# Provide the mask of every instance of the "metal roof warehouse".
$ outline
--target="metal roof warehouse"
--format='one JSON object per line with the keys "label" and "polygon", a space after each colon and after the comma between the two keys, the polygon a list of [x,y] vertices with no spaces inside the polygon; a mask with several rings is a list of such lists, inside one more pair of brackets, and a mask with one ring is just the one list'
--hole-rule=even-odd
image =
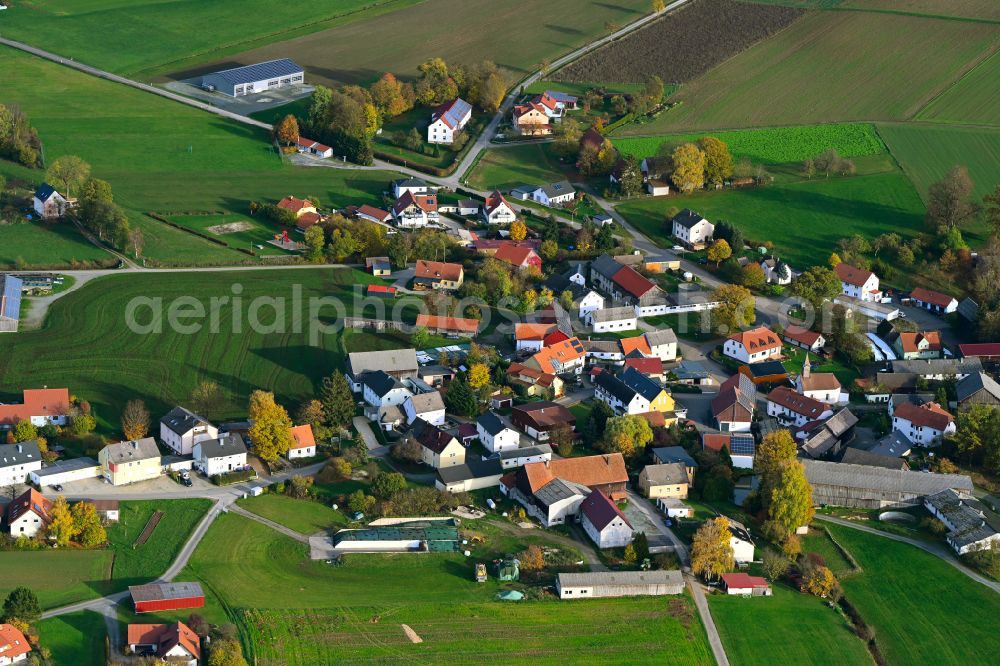
{"label": "metal roof warehouse", "polygon": [[234,97],[267,91],[296,84],[304,84],[304,70],[292,60],[285,58],[220,71],[204,75],[201,82],[202,86]]}

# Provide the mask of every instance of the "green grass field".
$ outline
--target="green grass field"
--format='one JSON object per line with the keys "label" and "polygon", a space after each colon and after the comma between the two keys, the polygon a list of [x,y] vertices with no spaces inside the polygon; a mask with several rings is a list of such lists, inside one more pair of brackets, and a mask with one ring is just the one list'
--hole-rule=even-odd
{"label": "green grass field", "polygon": [[[846,619],[818,598],[792,590],[783,584],[773,585],[773,596],[749,598],[713,594],[709,598],[710,609],[731,663],[743,665],[767,665],[779,663],[798,664],[828,664],[834,656],[837,664],[867,665],[872,663],[866,647],[854,633]],[[776,640],[762,640],[758,629],[764,628]]]}
{"label": "green grass field", "polygon": [[664,215],[671,208],[691,208],[712,221],[729,220],[740,225],[749,239],[774,241],[776,252],[798,270],[825,263],[837,240],[858,233],[870,238],[890,230],[907,237],[917,233],[923,225],[923,205],[913,186],[903,174],[886,164],[886,158],[877,158],[884,166],[875,166],[867,175],[839,178],[796,179],[758,188],[695,193],[691,195],[640,199],[620,204],[616,209],[642,232],[662,246],[672,246],[671,229]]}
{"label": "green grass field", "polygon": [[969,123],[995,125],[1000,125],[1000,109],[997,101],[1000,97],[1000,50],[964,76],[942,94],[933,100],[916,115],[916,119],[922,120],[951,123]]}
{"label": "green grass field", "polygon": [[34,268],[59,267],[71,267],[80,262],[90,262],[115,261],[111,255],[84,239],[73,225],[69,223],[25,222],[0,226],[0,268],[13,268],[18,265]]}
{"label": "green grass field", "polygon": [[357,20],[361,20],[416,3],[421,0],[339,0],[333,3],[322,0],[305,0],[274,14],[269,0],[218,0],[208,3],[191,0],[177,0],[165,3],[152,0],[27,0],[12,7],[4,16],[4,36],[27,42],[100,67],[146,80],[155,73],[170,71],[265,44],[275,42]]}
{"label": "green grass field", "polygon": [[846,579],[842,583],[847,597],[874,631],[879,645],[889,664],[958,664],[981,663],[983,656],[1000,649],[1000,637],[995,630],[997,614],[1000,610],[1000,597],[993,591],[971,580],[941,560],[914,547],[845,527],[829,525],[830,532],[858,561],[864,572]]}
{"label": "green grass field", "polygon": [[[200,545],[183,576],[198,579],[233,612],[253,664],[311,665],[321,663],[418,661],[424,663],[468,664],[502,660],[506,663],[608,663],[626,649],[641,651],[645,660],[675,664],[705,664],[712,660],[696,614],[686,599],[680,603],[681,617],[662,599],[617,599],[569,603],[538,601],[507,605],[493,600],[499,586],[493,578],[483,585],[472,580],[473,561],[458,554],[349,555],[341,568],[307,560],[307,548],[255,522],[233,514],[220,516]],[[494,546],[514,552],[525,546],[525,542],[498,536]],[[412,645],[399,625],[408,624],[425,642]],[[240,562],[242,576],[231,576],[233,562]],[[511,636],[517,636],[518,648],[511,651]],[[258,582],[247,586],[247,578]]]}
{"label": "green grass field", "polygon": [[36,624],[41,645],[51,650],[51,659],[49,663],[57,665],[70,664],[74,666],[102,666],[106,664],[105,653],[105,641],[107,634],[107,627],[104,616],[94,611],[80,611],[40,621]]}
{"label": "green grass field", "polygon": [[801,538],[803,552],[819,554],[825,560],[826,564],[836,576],[840,577],[855,571],[853,566],[844,555],[830,537],[828,533],[814,524],[809,533]]}
{"label": "green grass field", "polygon": [[[120,520],[108,528],[109,543],[114,552],[112,577],[116,588],[148,581],[161,575],[173,561],[197,525],[212,505],[212,501],[207,499],[185,499],[179,500],[131,501],[120,503]],[[163,515],[146,544],[136,547],[132,547],[156,509],[162,511]]]}
{"label": "green grass field", "polygon": [[855,157],[873,155],[885,152],[885,147],[872,125],[863,123],[829,124],[716,132],[638,137],[612,137],[612,142],[622,154],[631,154],[640,159],[656,155],[660,145],[667,141],[679,142],[696,141],[706,136],[713,136],[725,142],[736,159],[746,157],[757,163],[779,164],[805,160],[814,157],[831,148],[835,149],[843,157]]}
{"label": "green grass field", "polygon": [[[0,586],[0,597],[6,598],[11,590],[22,585],[31,588],[36,594],[43,609],[52,608],[108,594],[111,590],[108,582],[114,553],[104,550],[67,550],[55,550],[35,551],[16,551],[4,552],[0,558],[7,575]],[[57,577],[52,572],[59,572]]]}
{"label": "green grass field", "polygon": [[878,130],[893,155],[913,182],[921,196],[925,197],[930,185],[940,179],[955,165],[966,166],[975,185],[974,194],[977,198],[993,190],[1000,181],[1000,129],[996,130],[932,125],[927,123],[893,124],[878,124]]}
{"label": "green grass field", "polygon": [[521,185],[550,183],[565,179],[573,164],[563,163],[552,153],[551,144],[529,144],[490,150],[486,151],[467,177],[468,184],[478,189],[489,189],[498,188],[505,190]]}
{"label": "green grass field", "polygon": [[621,130],[623,134],[654,134],[708,128],[737,128],[847,121],[902,120],[911,117],[1000,44],[1000,35],[993,24],[935,19],[886,13],[833,11],[808,14],[783,31],[728,60],[682,88],[670,99],[681,104],[661,115],[652,123]]}
{"label": "green grass field", "polygon": [[309,535],[334,527],[344,527],[347,523],[345,514],[317,501],[293,499],[287,496],[267,493],[258,497],[248,498],[238,502],[239,506],[252,512],[303,534]]}
{"label": "green grass field", "polygon": [[[429,0],[393,12],[237,54],[231,59],[243,64],[294,55],[295,60],[307,70],[307,82],[326,85],[346,83],[369,83],[388,70],[404,77],[416,76],[418,64],[434,57],[443,57],[446,61],[470,63],[489,58],[512,73],[511,83],[530,71],[534,71],[543,59],[552,60],[606,33],[605,23],[612,22],[624,25],[651,11],[647,0],[621,0],[613,4],[596,0],[554,0],[544,3],[509,0]],[[373,35],[393,37],[378,40],[378,48],[372,48]]]}
{"label": "green grass field", "polygon": [[[274,391],[288,406],[313,395],[321,378],[340,365],[343,355],[337,334],[318,335],[316,347],[309,344],[309,298],[328,296],[341,298],[350,309],[353,285],[363,285],[374,279],[364,272],[345,269],[321,268],[157,275],[141,274],[105,277],[92,281],[54,304],[42,329],[0,339],[0,373],[9,387],[63,385],[95,406],[101,425],[116,433],[119,414],[127,399],[143,398],[153,414],[162,414],[175,404],[184,403],[197,383],[208,378],[220,383],[227,401],[222,416],[244,416],[249,393],[258,387]],[[233,288],[242,289],[238,320],[234,320],[232,302],[220,307],[216,334],[208,317],[199,332],[188,335],[171,330],[165,312],[175,297],[195,297],[209,312],[212,297],[234,297]],[[126,326],[125,309],[133,298],[163,298],[162,333],[135,334]],[[258,332],[251,330],[251,301],[262,296],[285,298],[285,313],[278,320],[284,327],[267,328],[276,320],[269,306],[261,306]],[[318,310],[320,324],[331,324],[338,316],[332,307]],[[144,307],[136,314],[136,321],[148,325],[152,320],[151,307]],[[297,311],[293,300],[296,285],[301,285],[301,311]],[[295,333],[294,315],[302,315],[301,332]]]}
{"label": "green grass field", "polygon": [[[268,243],[275,234],[281,233],[285,228],[260,217],[254,218],[245,215],[217,214],[207,215],[172,215],[169,219],[173,222],[212,236],[226,243],[233,249],[247,249],[252,247],[258,256],[295,256],[295,252],[289,252]],[[224,225],[238,225],[243,228],[237,231],[229,231],[218,228]],[[292,228],[289,232],[291,240],[302,239]],[[261,244],[263,248],[257,248]]]}

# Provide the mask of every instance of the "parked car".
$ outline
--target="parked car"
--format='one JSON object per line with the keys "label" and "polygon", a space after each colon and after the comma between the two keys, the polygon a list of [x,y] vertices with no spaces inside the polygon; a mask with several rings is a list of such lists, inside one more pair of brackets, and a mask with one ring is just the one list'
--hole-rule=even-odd
{"label": "parked car", "polygon": [[62,492],[64,487],[60,484],[53,484],[52,487],[54,491],[58,492]]}
{"label": "parked car", "polygon": [[193,481],[188,477],[182,477],[181,482],[185,487],[190,487],[193,485]]}

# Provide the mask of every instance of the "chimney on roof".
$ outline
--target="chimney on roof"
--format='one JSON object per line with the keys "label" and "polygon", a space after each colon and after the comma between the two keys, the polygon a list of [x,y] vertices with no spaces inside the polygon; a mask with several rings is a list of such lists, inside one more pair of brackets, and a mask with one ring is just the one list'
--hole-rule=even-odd
{"label": "chimney on roof", "polygon": [[16,449],[19,453],[23,451],[23,447],[20,443],[16,445]]}

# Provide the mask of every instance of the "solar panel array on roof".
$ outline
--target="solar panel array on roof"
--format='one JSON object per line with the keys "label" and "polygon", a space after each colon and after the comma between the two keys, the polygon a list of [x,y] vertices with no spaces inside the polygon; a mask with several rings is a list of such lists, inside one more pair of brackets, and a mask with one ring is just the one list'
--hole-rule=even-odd
{"label": "solar panel array on roof", "polygon": [[730,455],[754,455],[755,451],[755,443],[752,435],[732,434],[730,442]]}
{"label": "solar panel array on roof", "polygon": [[234,84],[249,83],[302,73],[303,69],[292,60],[285,58],[230,69],[212,73],[211,76],[220,78]]}

